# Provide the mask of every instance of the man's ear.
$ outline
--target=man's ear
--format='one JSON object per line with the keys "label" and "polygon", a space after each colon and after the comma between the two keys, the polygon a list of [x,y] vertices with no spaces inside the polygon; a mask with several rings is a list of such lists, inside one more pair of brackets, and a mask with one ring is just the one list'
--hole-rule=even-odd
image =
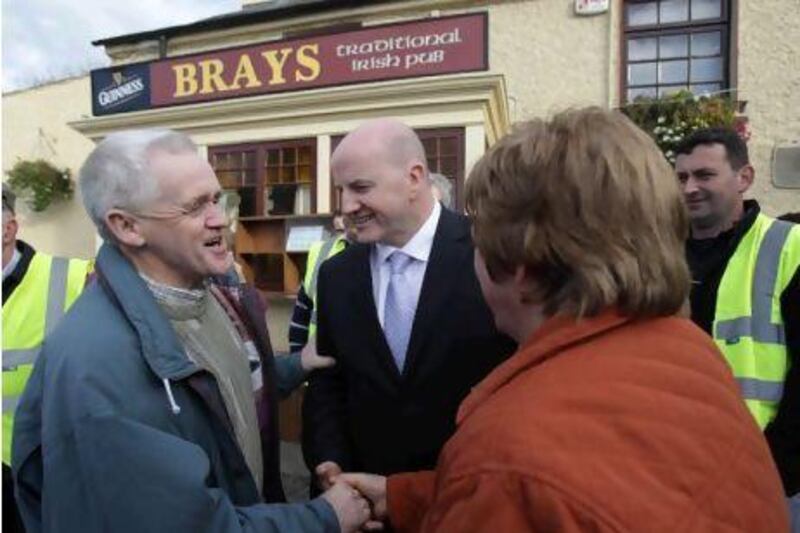
{"label": "man's ear", "polygon": [[135,218],[129,214],[119,209],[111,209],[106,213],[105,218],[106,227],[112,234],[117,242],[133,247],[141,247],[147,242],[142,234],[140,226]]}
{"label": "man's ear", "polygon": [[739,182],[738,191],[740,194],[744,194],[750,187],[754,183],[755,171],[753,166],[749,164],[745,165],[737,171],[738,179]]}
{"label": "man's ear", "polygon": [[418,161],[412,161],[408,168],[408,176],[413,191],[413,195],[415,196],[424,182],[428,180],[423,163]]}

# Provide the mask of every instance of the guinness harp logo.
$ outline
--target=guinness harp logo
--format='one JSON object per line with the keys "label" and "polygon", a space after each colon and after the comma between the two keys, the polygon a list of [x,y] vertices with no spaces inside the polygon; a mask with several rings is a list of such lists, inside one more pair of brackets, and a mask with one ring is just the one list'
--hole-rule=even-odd
{"label": "guinness harp logo", "polygon": [[112,83],[104,88],[97,94],[98,102],[102,109],[107,110],[112,109],[139,96],[145,89],[145,85],[144,81],[140,75],[134,75],[126,78],[122,71],[115,71],[111,73]]}

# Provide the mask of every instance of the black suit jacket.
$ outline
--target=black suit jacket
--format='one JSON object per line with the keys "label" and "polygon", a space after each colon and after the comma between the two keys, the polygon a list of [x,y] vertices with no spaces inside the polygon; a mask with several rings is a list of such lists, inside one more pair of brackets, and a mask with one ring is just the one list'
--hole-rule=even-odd
{"label": "black suit jacket", "polygon": [[323,461],[335,461],[346,471],[364,471],[383,474],[434,468],[440,450],[455,428],[455,414],[460,403],[473,387],[514,349],[513,341],[497,332],[492,316],[482,297],[473,266],[473,250],[468,219],[442,208],[421,290],[403,374],[396,367],[379,322],[373,295],[370,267],[370,245],[354,245],[325,262],[321,267],[318,280],[318,323],[317,342],[319,353],[332,356],[338,361],[335,367],[314,373],[310,378],[303,405],[303,450],[310,470]]}

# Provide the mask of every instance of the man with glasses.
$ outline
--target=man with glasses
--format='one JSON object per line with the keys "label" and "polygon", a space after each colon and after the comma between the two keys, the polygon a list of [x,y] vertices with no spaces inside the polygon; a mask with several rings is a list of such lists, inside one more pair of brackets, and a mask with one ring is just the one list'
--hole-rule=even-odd
{"label": "man with glasses", "polygon": [[96,260],[97,279],[46,341],[18,410],[12,457],[21,514],[30,531],[355,531],[370,517],[367,502],[354,491],[339,483],[317,499],[307,503],[264,505],[285,501],[279,477],[275,367],[259,297],[247,286],[213,283],[233,266],[223,235],[226,220],[218,204],[221,190],[213,171],[186,135],[166,130],[143,130],[112,133],[91,152],[79,175],[84,205],[105,241]]}

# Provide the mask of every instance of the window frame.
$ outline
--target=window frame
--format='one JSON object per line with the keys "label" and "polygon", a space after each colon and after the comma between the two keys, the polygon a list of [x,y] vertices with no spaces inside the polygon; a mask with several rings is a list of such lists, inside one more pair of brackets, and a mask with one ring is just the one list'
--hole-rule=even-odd
{"label": "window frame", "polygon": [[[658,9],[663,0],[626,0],[623,2],[622,29],[620,36],[619,100],[623,104],[632,102],[628,97],[629,89],[640,87],[655,88],[656,96],[661,88],[682,85],[675,83],[662,83],[656,78],[655,83],[641,86],[630,86],[628,82],[628,71],[631,64],[662,61],[659,49],[654,60],[629,61],[628,44],[630,39],[679,35],[688,35],[716,31],[720,31],[720,55],[711,57],[720,57],[722,61],[721,91],[731,90],[733,86],[732,66],[735,62],[732,56],[735,50],[732,46],[734,0],[721,0],[720,17],[695,21],[690,20],[672,23],[629,26],[627,5],[655,2]],[[692,85],[701,85],[705,83],[718,83],[717,81],[709,82],[691,83],[691,50],[687,50],[687,55],[668,59],[673,60],[684,59],[688,61],[687,81],[684,85],[688,91]],[[691,0],[689,0],[689,17],[691,17]]]}
{"label": "window frame", "polygon": [[[240,214],[240,218],[259,217],[278,217],[287,215],[273,215],[266,213],[265,190],[267,186],[267,150],[308,147],[310,153],[309,167],[311,176],[310,191],[310,214],[317,214],[317,137],[308,138],[228,144],[208,146],[207,151],[207,156],[209,163],[214,168],[213,158],[219,154],[235,152],[255,151],[256,156],[255,161],[255,214]],[[234,189],[222,187],[226,191],[234,190],[238,192],[242,187]],[[298,212],[293,215],[303,215]],[[295,161],[295,166],[299,165]]]}

